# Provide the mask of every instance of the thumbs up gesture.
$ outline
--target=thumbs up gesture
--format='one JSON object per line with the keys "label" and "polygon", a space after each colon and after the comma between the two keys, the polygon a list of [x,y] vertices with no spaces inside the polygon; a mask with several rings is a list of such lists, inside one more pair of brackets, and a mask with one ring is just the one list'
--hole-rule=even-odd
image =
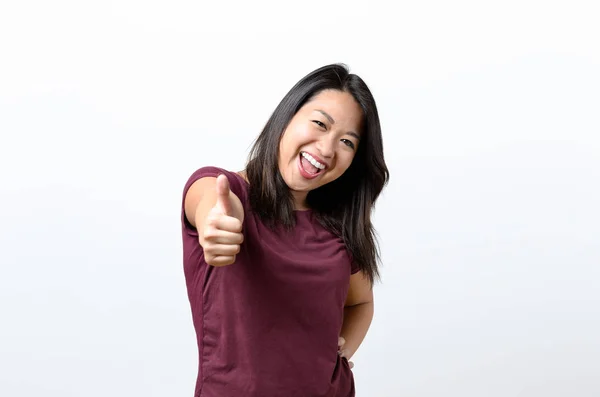
{"label": "thumbs up gesture", "polygon": [[237,255],[240,250],[240,246],[243,241],[242,227],[243,219],[243,215],[232,199],[234,195],[231,191],[227,177],[223,175],[219,175],[216,181],[216,201],[214,205],[207,214],[204,225],[199,234],[199,241],[204,251],[205,260],[209,265],[216,266],[226,266],[234,263]]}

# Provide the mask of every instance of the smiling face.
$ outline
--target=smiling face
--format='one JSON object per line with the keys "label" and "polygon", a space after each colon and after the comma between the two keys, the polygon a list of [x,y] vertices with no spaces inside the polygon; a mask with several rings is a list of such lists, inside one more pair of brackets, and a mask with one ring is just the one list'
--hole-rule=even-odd
{"label": "smiling face", "polygon": [[296,113],[288,125],[280,141],[278,167],[283,178],[293,195],[296,209],[304,209],[306,197],[308,192],[335,180],[341,176],[350,166],[358,148],[363,111],[350,93],[337,90],[324,90],[317,94]]}

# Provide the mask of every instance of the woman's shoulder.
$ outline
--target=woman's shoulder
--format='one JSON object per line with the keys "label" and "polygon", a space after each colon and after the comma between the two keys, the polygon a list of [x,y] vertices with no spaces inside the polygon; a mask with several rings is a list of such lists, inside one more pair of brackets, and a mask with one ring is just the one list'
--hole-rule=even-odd
{"label": "woman's shoulder", "polygon": [[208,177],[213,177],[215,178],[222,174],[227,177],[232,191],[241,199],[246,199],[247,197],[248,184],[245,175],[245,171],[240,171],[236,172],[217,166],[211,165],[207,165],[199,168],[190,175],[185,186],[184,190],[188,190],[190,186],[200,179]]}

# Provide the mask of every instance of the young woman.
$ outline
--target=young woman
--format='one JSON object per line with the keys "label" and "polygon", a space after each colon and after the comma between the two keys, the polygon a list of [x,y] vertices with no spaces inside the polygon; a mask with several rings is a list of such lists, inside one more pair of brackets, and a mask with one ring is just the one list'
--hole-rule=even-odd
{"label": "young woman", "polygon": [[373,316],[372,284],[377,279],[378,251],[371,219],[372,208],[389,177],[383,154],[380,123],[375,102],[366,84],[342,65],[328,65],[312,72],[299,81],[281,101],[254,144],[245,170],[237,173],[214,167],[203,167],[192,174],[184,188],[182,216],[184,267],[188,292],[199,350],[199,368],[195,396],[210,397],[354,397],[354,382],[349,360],[365,337]]}

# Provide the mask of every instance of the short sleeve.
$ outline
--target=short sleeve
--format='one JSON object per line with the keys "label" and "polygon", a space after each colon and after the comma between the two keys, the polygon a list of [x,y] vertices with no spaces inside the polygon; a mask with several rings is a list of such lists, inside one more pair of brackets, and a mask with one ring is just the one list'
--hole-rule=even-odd
{"label": "short sleeve", "polygon": [[218,167],[210,166],[206,166],[195,171],[188,179],[183,190],[181,208],[181,217],[182,227],[190,234],[197,237],[197,230],[188,221],[185,215],[185,198],[190,188],[196,181],[205,177],[217,177],[223,173],[228,179],[231,191],[244,203],[247,201],[247,190],[243,187],[245,182],[238,174]]}

